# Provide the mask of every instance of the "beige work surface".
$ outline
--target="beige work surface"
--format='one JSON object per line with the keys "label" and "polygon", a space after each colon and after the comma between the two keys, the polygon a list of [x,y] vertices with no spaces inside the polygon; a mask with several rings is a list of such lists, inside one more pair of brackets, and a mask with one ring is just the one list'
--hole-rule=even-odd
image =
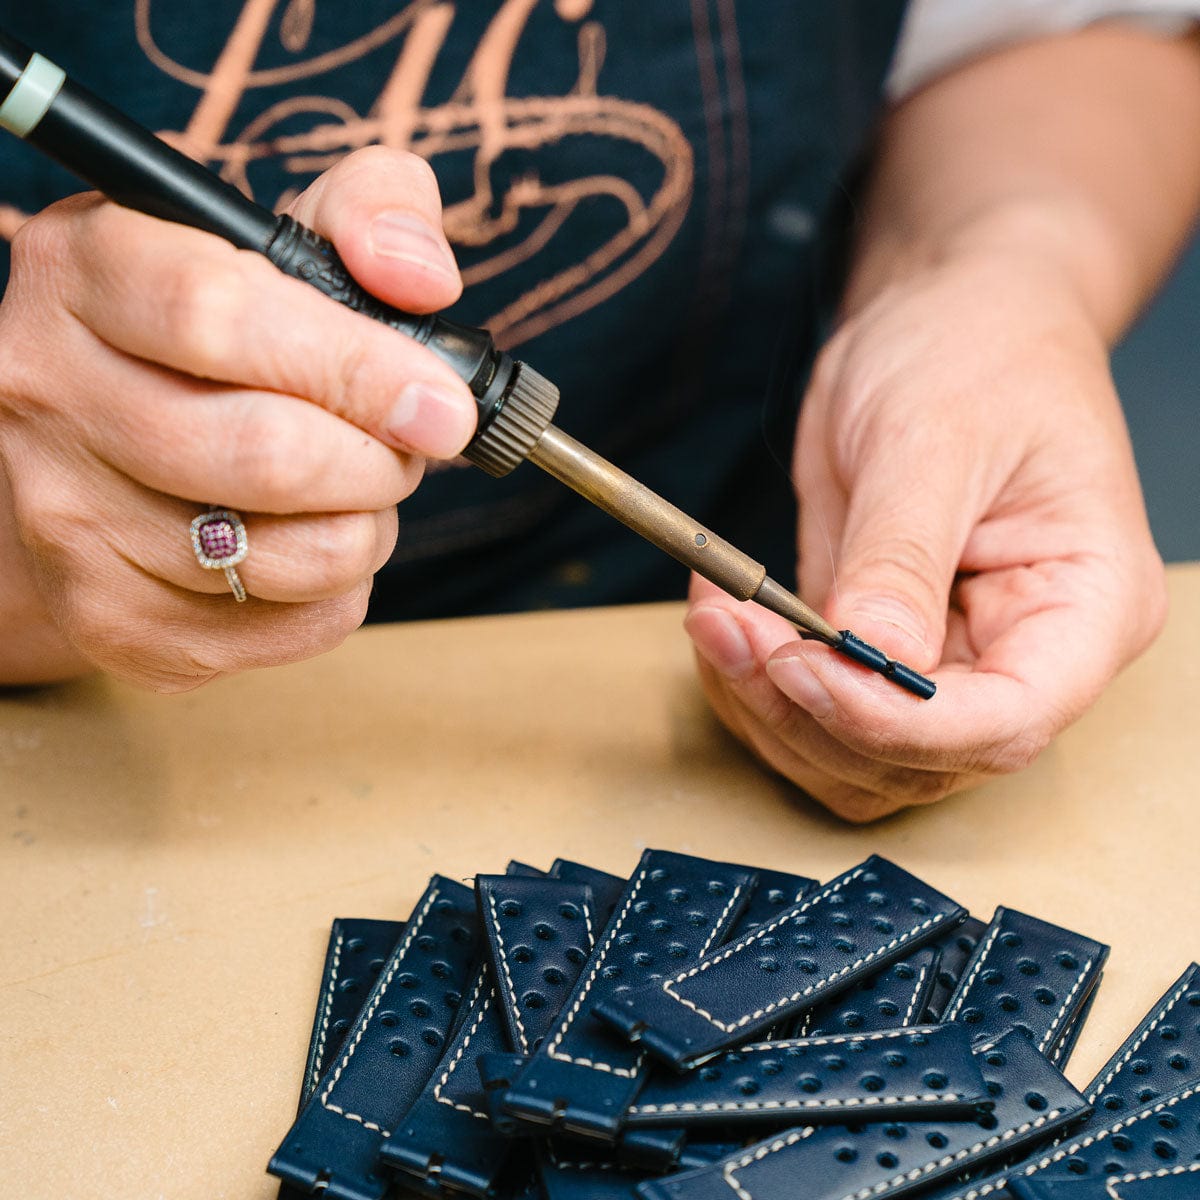
{"label": "beige work surface", "polygon": [[827,877],[878,850],[986,916],[1002,902],[1112,943],[1108,973],[1069,1074],[1082,1083],[1200,948],[1200,817],[1196,712],[1200,709],[1200,565],[1171,571],[1173,609],[1166,635],[1030,771],[866,829],[842,826],[757,765],[710,719],[694,680],[679,605],[367,629],[323,660],[219,683],[192,695],[161,699],[99,678],[56,689],[0,694],[0,1158],[5,1194],[23,1199],[254,1200],[275,1195],[263,1167],[292,1118],[328,927],[335,915],[402,918],[434,870],[456,877],[502,870],[510,855],[544,866],[560,854],[626,874],[647,845]]}

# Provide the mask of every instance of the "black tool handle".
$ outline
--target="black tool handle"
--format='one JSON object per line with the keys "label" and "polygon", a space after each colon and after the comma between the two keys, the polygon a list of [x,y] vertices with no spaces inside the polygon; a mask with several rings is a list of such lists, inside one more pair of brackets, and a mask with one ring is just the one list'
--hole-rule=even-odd
{"label": "black tool handle", "polygon": [[[438,315],[417,316],[392,307],[364,290],[349,273],[331,243],[291,218],[274,214],[67,77],[37,123],[23,135],[24,139],[120,205],[218,235],[238,247],[262,253],[287,274],[311,284],[340,303],[385,324],[429,347],[469,385],[479,408],[475,442],[486,431],[505,402],[515,364],[509,356],[496,348],[488,331],[459,324]],[[15,89],[34,56],[28,48],[0,30],[0,103]]]}

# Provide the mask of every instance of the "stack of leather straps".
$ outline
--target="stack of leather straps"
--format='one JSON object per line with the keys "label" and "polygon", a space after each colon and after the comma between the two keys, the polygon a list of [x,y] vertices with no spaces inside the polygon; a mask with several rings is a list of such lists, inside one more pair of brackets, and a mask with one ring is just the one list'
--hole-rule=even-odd
{"label": "stack of leather straps", "polygon": [[[544,872],[521,864],[467,885],[435,876],[406,923],[342,919],[332,928],[295,1123],[269,1164],[286,1197],[374,1200],[390,1195],[586,1200],[842,1200],[913,1195],[955,1200],[1110,1197],[1107,1187],[1200,1186],[1200,980],[1190,966],[1083,1094],[1061,1074],[1095,995],[1109,948],[1089,938],[1001,906],[987,924],[893,863],[874,856],[828,882],[650,849],[627,880],[563,859]],[[1171,1200],[1185,1192],[1129,1191],[1136,1200]]]}

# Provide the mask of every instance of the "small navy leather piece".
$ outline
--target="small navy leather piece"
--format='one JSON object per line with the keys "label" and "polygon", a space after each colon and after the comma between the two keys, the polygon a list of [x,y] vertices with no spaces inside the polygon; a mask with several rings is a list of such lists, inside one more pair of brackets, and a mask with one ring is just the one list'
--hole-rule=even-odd
{"label": "small navy leather piece", "polygon": [[1191,1079],[1200,1079],[1200,967],[1193,962],[1173,983],[1084,1090],[1096,1112],[1093,1123],[1131,1111]]}
{"label": "small navy leather piece", "polygon": [[478,876],[476,882],[480,916],[486,939],[486,950],[499,991],[500,1014],[509,1033],[509,1049],[526,1056],[536,1051],[572,990],[593,947],[598,928],[592,891],[586,884],[554,879],[533,879],[502,876]]}
{"label": "small navy leather piece", "polygon": [[676,1069],[687,1069],[736,1044],[751,1039],[790,1015],[851,987],[855,982],[905,956],[963,917],[965,909],[887,860],[875,855],[752,933],[715,952],[696,965],[664,979],[595,1002],[593,1011],[605,1022]]}
{"label": "small navy leather piece", "polygon": [[598,919],[597,925],[601,930],[608,924],[613,912],[625,889],[627,880],[594,867],[569,860],[558,858],[552,865],[550,872],[552,878],[585,885],[592,890]]}
{"label": "small navy leather piece", "polygon": [[948,1002],[970,958],[987,927],[987,923],[969,915],[957,928],[949,930],[931,944],[941,955],[937,970],[935,983],[922,1018],[922,1023],[934,1023],[942,1020]]}
{"label": "small navy leather piece", "polygon": [[857,1120],[888,1121],[967,1118],[992,1105],[966,1030],[954,1025],[895,1030],[850,1037],[838,1036],[756,1043],[722,1054],[686,1076],[654,1072],[628,1112],[629,1126],[664,1124],[695,1126],[712,1125],[731,1130],[739,1126],[792,1123],[829,1124]]}
{"label": "small navy leather piece", "polygon": [[474,1059],[482,1053],[508,1051],[508,1042],[489,969],[482,967],[477,971],[465,1015],[420,1095],[380,1147],[380,1162],[397,1171],[405,1186],[428,1195],[494,1196],[496,1183],[506,1163],[513,1142],[490,1125],[486,1099]]}
{"label": "small navy leather piece", "polygon": [[678,965],[696,961],[723,937],[737,917],[756,874],[748,868],[653,849],[644,854],[588,964],[566,1004],[555,1027],[504,1098],[506,1111],[541,1132],[563,1132],[613,1143],[622,1118],[644,1079],[643,1053],[616,1038],[590,1015],[593,1007]]}
{"label": "small navy leather piece", "polygon": [[348,1034],[345,1045],[273,1157],[267,1170],[307,1193],[321,1193],[324,1200],[380,1200],[388,1185],[375,1165],[380,1143],[420,1092],[436,1064],[457,1013],[475,949],[477,925],[473,892],[455,881],[435,875],[415,909],[404,934],[382,968]]}
{"label": "small navy leather piece", "polygon": [[1109,950],[1106,945],[1015,910],[999,907],[948,1003],[943,1020],[965,1022],[977,1042],[990,1042],[1012,1027],[1024,1033],[1044,1055],[1053,1055],[1097,982]]}
{"label": "small navy leather piece", "polygon": [[918,1191],[940,1178],[976,1168],[990,1159],[1016,1152],[1065,1128],[1085,1111],[1083,1097],[1018,1033],[1010,1033],[989,1050],[979,1052],[981,1070],[995,1101],[994,1111],[976,1122],[874,1124],[824,1128],[801,1126],[759,1143],[713,1167],[643,1183],[637,1191],[644,1200],[751,1200],[838,1200],[856,1197],[901,1197]]}
{"label": "small navy leather piece", "polygon": [[935,979],[940,952],[936,947],[926,945],[904,959],[862,980],[852,988],[803,1012],[795,1022],[793,1037],[807,1037],[849,1035],[894,1029],[919,1024]]}
{"label": "small navy leather piece", "polygon": [[1064,1071],[1078,1042],[1093,1008],[1104,977],[1101,972],[1082,1007],[1066,1023],[1066,1028],[1061,1039],[1049,1055],[1050,1061]]}

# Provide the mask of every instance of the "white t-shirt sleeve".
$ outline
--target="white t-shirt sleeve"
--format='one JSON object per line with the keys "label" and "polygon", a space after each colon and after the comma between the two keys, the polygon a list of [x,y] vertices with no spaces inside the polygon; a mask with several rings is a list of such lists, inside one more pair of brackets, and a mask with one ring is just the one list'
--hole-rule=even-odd
{"label": "white t-shirt sleeve", "polygon": [[885,86],[890,101],[898,101],[924,83],[976,55],[1024,40],[1070,31],[1104,19],[1130,20],[1167,36],[1176,36],[1200,19],[1200,0],[910,0]]}

